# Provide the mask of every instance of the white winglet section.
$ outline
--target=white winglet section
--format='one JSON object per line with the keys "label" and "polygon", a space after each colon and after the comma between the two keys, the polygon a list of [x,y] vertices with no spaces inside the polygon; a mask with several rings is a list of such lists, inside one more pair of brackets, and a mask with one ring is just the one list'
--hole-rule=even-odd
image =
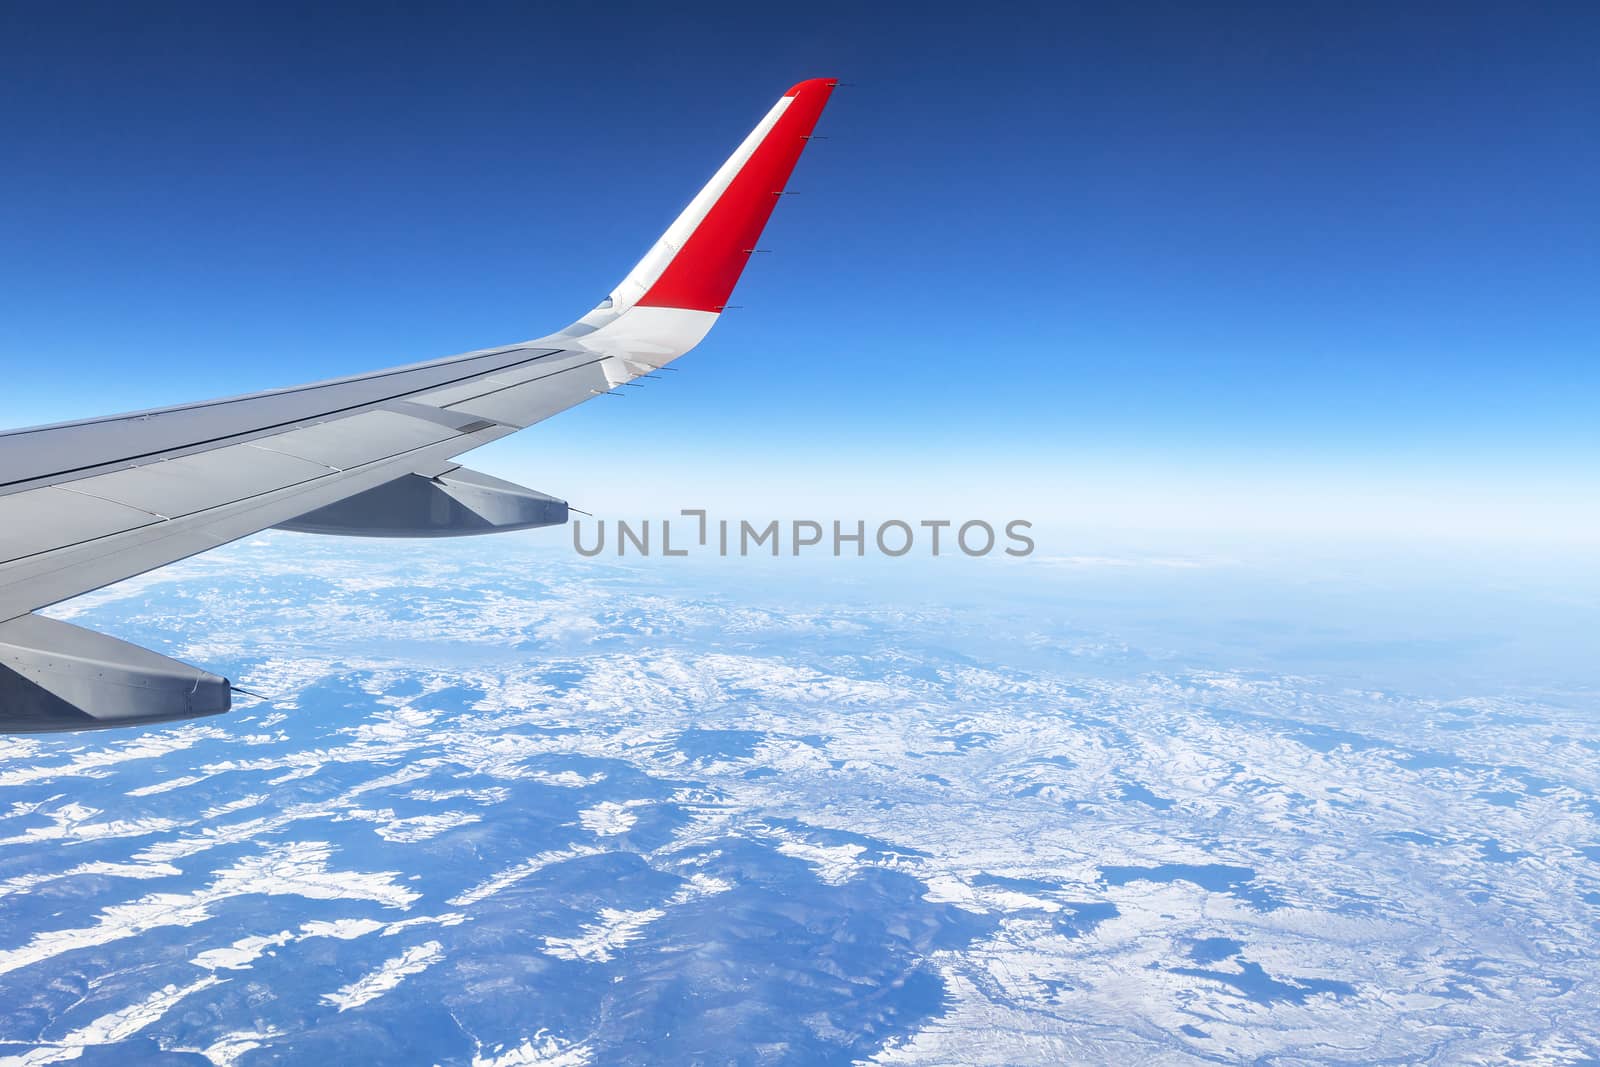
{"label": "white winglet section", "polygon": [[626,314],[577,343],[583,348],[610,357],[601,364],[610,388],[614,388],[659,368],[687,353],[703,340],[719,317],[717,313],[689,309],[654,307],[633,307]]}

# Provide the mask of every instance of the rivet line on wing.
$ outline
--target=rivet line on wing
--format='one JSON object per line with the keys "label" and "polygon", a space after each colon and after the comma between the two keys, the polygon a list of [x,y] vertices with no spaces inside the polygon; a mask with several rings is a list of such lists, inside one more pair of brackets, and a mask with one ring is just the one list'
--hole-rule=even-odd
{"label": "rivet line on wing", "polygon": [[[300,455],[292,453],[257,442],[245,442],[246,446],[263,451],[314,464],[320,466],[333,473],[343,473],[347,469],[338,467]],[[320,425],[320,423],[314,423],[311,425]]]}
{"label": "rivet line on wing", "polygon": [[171,516],[165,515],[148,508],[74,488],[69,484],[56,484],[54,488],[82,497],[99,500],[150,515],[161,521],[171,521]]}

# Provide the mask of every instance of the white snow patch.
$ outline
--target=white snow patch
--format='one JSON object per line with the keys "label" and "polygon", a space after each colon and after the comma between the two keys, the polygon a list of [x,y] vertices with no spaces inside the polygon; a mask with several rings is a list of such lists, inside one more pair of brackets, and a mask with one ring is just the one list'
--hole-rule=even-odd
{"label": "white snow patch", "polygon": [[162,793],[200,783],[206,780],[206,776],[190,775],[169,779],[127,791],[125,795],[141,798]]}
{"label": "white snow patch", "polygon": [[209,976],[187,986],[167,985],[142,1001],[100,1017],[56,1042],[43,1043],[21,1055],[0,1059],[0,1067],[36,1067],[80,1058],[86,1048],[119,1043],[156,1022],[178,1002],[194,993],[221,983],[222,979]]}
{"label": "white snow patch", "polygon": [[27,890],[54,880],[86,875],[148,879],[175,876],[182,873],[177,867],[156,863],[116,863],[97,861],[79,865],[60,872],[19,875],[0,883],[0,897]]}
{"label": "white snow patch", "polygon": [[640,937],[644,927],[664,916],[666,911],[655,909],[631,911],[606,908],[601,911],[596,922],[584,925],[579,935],[571,938],[549,937],[544,938],[546,953],[557,958],[595,962],[606,962],[613,958],[613,953]]}
{"label": "white snow patch", "polygon": [[509,1049],[498,1046],[487,1056],[481,1046],[471,1061],[471,1067],[584,1067],[593,1062],[593,1053],[590,1047],[563,1042],[542,1029],[531,1038],[526,1038],[518,1045]]}
{"label": "white snow patch", "polygon": [[606,778],[605,772],[599,772],[586,776],[571,770],[565,770],[558,772],[541,771],[523,773],[522,778],[542,784],[565,788],[586,788],[598,784]]}
{"label": "white snow patch", "polygon": [[402,955],[384,963],[381,967],[335,993],[326,994],[321,998],[324,1002],[334,1005],[342,1012],[368,1003],[396,987],[407,977],[421,972],[444,958],[443,946],[437,941],[430,941],[406,950]]}
{"label": "white snow patch", "polygon": [[797,840],[784,840],[777,847],[780,853],[804,860],[816,867],[820,878],[830,884],[842,884],[855,875],[859,868],[858,857],[867,850],[861,845],[850,843],[834,846],[825,846]]}
{"label": "white snow patch", "polygon": [[211,918],[211,905],[230,898],[257,895],[291,895],[320,900],[356,899],[373,901],[388,907],[407,908],[421,895],[393,881],[397,872],[362,873],[327,869],[332,846],[319,842],[298,842],[244,860],[217,874],[212,883],[190,894],[159,893],[103,909],[93,926],[39,932],[23,947],[0,951],[0,975],[70,951],[99,946],[139,935],[160,927],[191,926]]}
{"label": "white snow patch", "polygon": [[273,935],[243,937],[233,942],[231,946],[202,951],[189,961],[194,965],[209,970],[243,970],[270,948],[280,947],[292,940],[294,935],[288,929]]}
{"label": "white snow patch", "polygon": [[346,918],[334,920],[319,920],[303,923],[299,930],[302,938],[321,937],[329,937],[344,940],[352,940],[383,928],[384,924],[375,920]]}
{"label": "white snow patch", "polygon": [[242,1031],[226,1034],[205,1049],[174,1048],[170,1051],[193,1052],[204,1057],[215,1067],[232,1067],[247,1053],[262,1046],[268,1041],[281,1035],[279,1031],[269,1030],[263,1031]]}
{"label": "white snow patch", "polygon": [[613,836],[625,833],[635,825],[637,818],[628,808],[636,805],[636,801],[625,804],[607,801],[584,810],[579,815],[580,824],[586,829],[598,836]]}
{"label": "white snow patch", "polygon": [[410,843],[429,839],[452,828],[479,822],[483,816],[475,813],[459,812],[449,812],[396,819],[376,828],[377,835],[390,842]]}
{"label": "white snow patch", "polygon": [[583,857],[601,854],[604,850],[590,846],[574,845],[565,850],[554,850],[545,852],[495,875],[476,886],[450,899],[448,903],[457,907],[470,906],[515,884],[549,865]]}

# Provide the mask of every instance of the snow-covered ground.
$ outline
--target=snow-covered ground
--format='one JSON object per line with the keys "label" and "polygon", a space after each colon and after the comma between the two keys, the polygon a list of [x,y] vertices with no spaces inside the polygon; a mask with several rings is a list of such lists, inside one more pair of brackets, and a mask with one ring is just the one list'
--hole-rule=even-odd
{"label": "snow-covered ground", "polygon": [[511,1064],[662,1062],[1104,1063],[1260,1059],[1351,1062],[1567,1061],[1600,1052],[1600,713],[1591,694],[1530,677],[1524,686],[1376,686],[1363,671],[1305,670],[1304,657],[1234,656],[1151,609],[1136,627],[1048,585],[1080,564],[998,571],[985,597],[912,596],[866,577],[755,596],[667,566],[642,572],[550,554],[393,549],[271,535],[74,602],[60,614],[203,664],[273,698],[223,718],[141,732],[0,740],[0,1063],[186,1051],[221,1065],[312,1058]]}

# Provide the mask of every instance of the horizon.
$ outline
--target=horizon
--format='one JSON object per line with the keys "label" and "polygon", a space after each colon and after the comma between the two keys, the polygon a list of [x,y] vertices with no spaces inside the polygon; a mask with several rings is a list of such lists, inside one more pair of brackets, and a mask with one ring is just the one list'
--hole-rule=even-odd
{"label": "horizon", "polygon": [[[63,12],[14,17],[3,39],[15,104],[0,122],[16,159],[0,178],[13,251],[0,275],[0,357],[11,372],[0,423],[23,426],[299,384],[537,336],[575,319],[622,276],[774,98],[803,76],[844,79],[773,223],[724,320],[678,374],[621,404],[592,403],[484,451],[488,469],[608,514],[784,494],[797,514],[881,498],[927,511],[950,489],[1096,537],[1229,539],[1263,546],[1331,538],[1539,547],[1587,561],[1600,546],[1600,310],[1593,299],[1597,88],[1587,73],[1600,18],[1469,5],[1447,19],[1406,12],[1357,19],[1335,7],[1120,14],[1019,6],[931,21],[826,8],[812,20],[731,14],[711,36],[663,13],[604,20],[606,65],[591,67],[595,22],[584,14],[489,5],[466,13],[166,8],[135,14],[107,5],[97,20]],[[515,40],[540,40],[523,63],[484,59]]]}

